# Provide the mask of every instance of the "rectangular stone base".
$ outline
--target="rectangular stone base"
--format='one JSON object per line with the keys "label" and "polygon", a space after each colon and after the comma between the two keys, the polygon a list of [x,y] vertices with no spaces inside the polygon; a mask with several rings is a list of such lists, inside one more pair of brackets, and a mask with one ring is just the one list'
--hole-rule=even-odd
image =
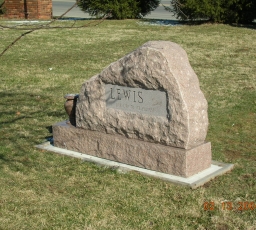
{"label": "rectangular stone base", "polygon": [[200,172],[210,167],[211,165],[211,144],[208,142],[189,150],[166,146],[159,144],[151,143],[133,139],[129,139],[118,135],[112,135],[89,130],[81,129],[67,124],[65,121],[53,125],[53,132],[54,146],[106,159],[156,171],[183,177],[187,178]]}

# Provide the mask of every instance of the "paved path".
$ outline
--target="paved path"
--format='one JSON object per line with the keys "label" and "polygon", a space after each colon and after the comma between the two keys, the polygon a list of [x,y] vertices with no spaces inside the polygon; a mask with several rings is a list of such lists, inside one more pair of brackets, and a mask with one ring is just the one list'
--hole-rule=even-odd
{"label": "paved path", "polygon": [[[170,5],[170,0],[162,0],[158,8],[149,15],[144,18],[153,19],[162,19],[175,20],[175,19],[170,12],[166,11],[162,5],[161,4],[168,6]],[[53,5],[53,16],[59,16],[69,9],[75,2],[75,0],[54,0],[52,1]],[[70,12],[65,15],[68,17],[89,18],[91,18],[89,15],[89,14],[82,12],[79,7],[75,7],[75,8],[70,11]]]}

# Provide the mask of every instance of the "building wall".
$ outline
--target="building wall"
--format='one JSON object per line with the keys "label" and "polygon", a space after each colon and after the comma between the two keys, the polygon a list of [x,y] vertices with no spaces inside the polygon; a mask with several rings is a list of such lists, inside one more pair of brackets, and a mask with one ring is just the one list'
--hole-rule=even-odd
{"label": "building wall", "polygon": [[37,2],[40,2],[38,9],[39,20],[40,19],[48,19],[52,18],[52,0],[41,0]]}
{"label": "building wall", "polygon": [[5,0],[5,5],[4,5],[6,10],[5,17],[12,19],[51,19],[52,17],[52,0]]}

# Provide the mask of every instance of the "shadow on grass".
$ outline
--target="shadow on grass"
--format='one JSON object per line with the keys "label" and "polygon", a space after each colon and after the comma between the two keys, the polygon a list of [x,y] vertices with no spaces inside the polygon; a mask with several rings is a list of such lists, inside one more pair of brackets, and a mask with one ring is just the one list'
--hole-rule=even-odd
{"label": "shadow on grass", "polygon": [[[35,157],[34,146],[42,143],[45,139],[51,135],[52,131],[50,125],[55,122],[63,119],[63,115],[65,114],[64,109],[59,109],[55,107],[57,102],[52,99],[54,96],[41,93],[36,95],[28,92],[20,92],[6,91],[0,93],[1,100],[0,107],[3,108],[0,114],[0,127],[1,131],[0,142],[0,168],[7,164],[15,170],[19,170],[21,164],[26,167],[30,167],[36,164],[33,160]],[[51,88],[50,91],[53,92],[59,91],[62,89]]]}
{"label": "shadow on grass", "polygon": [[240,28],[244,28],[256,30],[256,22],[252,22],[251,24],[244,24],[234,23],[230,24],[230,26]]}
{"label": "shadow on grass", "polygon": [[140,22],[142,24],[156,26],[180,26],[184,24],[183,22],[177,20],[173,20],[157,19],[141,19]]}
{"label": "shadow on grass", "polygon": [[[187,25],[191,26],[207,24],[217,24],[213,22],[208,20],[174,20],[148,19],[143,19],[142,18],[141,23],[149,25],[169,26],[176,26]],[[253,29],[254,31],[256,28],[256,22],[251,22],[253,23],[247,24],[231,23],[227,23],[227,25],[229,25],[233,27]],[[221,24],[220,22],[219,24]]]}

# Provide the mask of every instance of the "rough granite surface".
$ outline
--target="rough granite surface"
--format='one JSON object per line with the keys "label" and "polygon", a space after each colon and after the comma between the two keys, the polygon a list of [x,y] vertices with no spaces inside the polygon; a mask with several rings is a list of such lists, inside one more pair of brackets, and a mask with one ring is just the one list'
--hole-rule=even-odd
{"label": "rough granite surface", "polygon": [[[204,143],[207,133],[208,125],[207,102],[200,88],[197,76],[190,65],[186,52],[178,45],[174,43],[166,41],[149,41],[136,50],[108,66],[99,74],[86,81],[82,86],[76,108],[76,123],[78,128],[123,136],[129,139],[134,139],[187,149],[191,149]],[[106,107],[105,88],[106,83],[119,86],[166,92],[166,106],[167,116],[165,117],[134,113]]]}
{"label": "rough granite surface", "polygon": [[189,177],[206,169],[211,166],[211,145],[209,142],[188,150],[162,145],[124,137],[120,135],[116,135],[106,134],[101,132],[88,130],[77,128],[71,125],[67,125],[66,122],[61,122],[53,125],[53,130],[54,146],[74,151],[91,155],[102,158],[132,165],[139,167],[183,177]]}

